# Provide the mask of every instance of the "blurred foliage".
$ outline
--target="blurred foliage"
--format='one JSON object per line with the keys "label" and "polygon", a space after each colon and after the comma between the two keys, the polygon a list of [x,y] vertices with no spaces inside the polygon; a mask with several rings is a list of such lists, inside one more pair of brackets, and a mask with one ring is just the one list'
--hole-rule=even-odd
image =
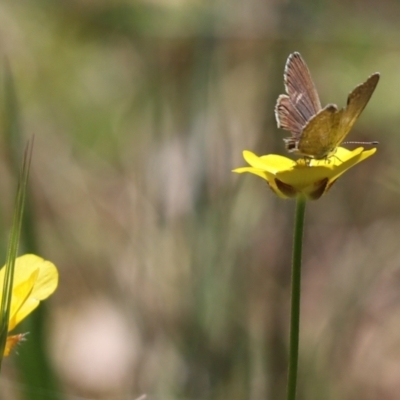
{"label": "blurred foliage", "polygon": [[[229,170],[245,164],[240,152],[246,148],[258,154],[284,153],[283,131],[277,130],[273,110],[277,96],[283,92],[283,68],[289,52],[300,51],[308,64],[323,102],[344,105],[349,91],[375,71],[381,71],[381,82],[348,140],[380,140],[378,154],[340,179],[322,200],[308,204],[304,256],[299,399],[355,400],[396,399],[399,388],[400,310],[400,221],[399,134],[399,25],[400,3],[395,1],[218,1],[214,2],[179,0],[127,1],[117,0],[3,1],[0,6],[2,55],[8,59],[13,72],[19,107],[19,127],[26,137],[36,134],[30,185],[30,227],[38,253],[56,264],[60,271],[59,291],[47,302],[45,320],[39,335],[61,387],[48,389],[6,360],[0,380],[1,398],[96,399],[134,399],[146,393],[149,399],[282,399],[286,375],[290,267],[293,202],[278,200],[259,179],[234,175]],[[8,232],[15,184],[5,125],[1,124],[1,238]]]}

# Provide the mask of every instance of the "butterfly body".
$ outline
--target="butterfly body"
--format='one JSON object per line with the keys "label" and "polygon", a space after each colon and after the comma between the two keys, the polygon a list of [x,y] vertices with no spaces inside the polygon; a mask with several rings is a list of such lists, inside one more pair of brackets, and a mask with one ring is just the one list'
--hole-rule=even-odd
{"label": "butterfly body", "polygon": [[319,97],[307,66],[298,52],[289,55],[285,68],[284,78],[286,94],[278,97],[275,111],[278,127],[290,131],[293,136],[284,139],[287,150],[308,158],[321,159],[329,157],[343,141],[367,104],[379,80],[379,73],[372,74],[364,83],[359,85],[349,94],[346,107],[339,110],[335,104],[329,104],[321,109]]}

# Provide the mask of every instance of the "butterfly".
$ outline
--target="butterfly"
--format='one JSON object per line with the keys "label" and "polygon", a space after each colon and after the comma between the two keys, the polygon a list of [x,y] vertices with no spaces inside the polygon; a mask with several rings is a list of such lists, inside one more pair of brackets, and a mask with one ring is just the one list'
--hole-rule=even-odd
{"label": "butterfly", "polygon": [[380,73],[374,73],[363,83],[359,85],[349,94],[346,107],[339,110],[335,104],[329,104],[322,109],[319,97],[308,68],[300,53],[296,52],[288,56],[284,72],[284,81],[286,93],[278,97],[275,112],[278,127],[291,132],[292,136],[284,139],[287,150],[310,159],[325,159],[332,155],[348,134],[370,99],[378,83],[380,77]]}

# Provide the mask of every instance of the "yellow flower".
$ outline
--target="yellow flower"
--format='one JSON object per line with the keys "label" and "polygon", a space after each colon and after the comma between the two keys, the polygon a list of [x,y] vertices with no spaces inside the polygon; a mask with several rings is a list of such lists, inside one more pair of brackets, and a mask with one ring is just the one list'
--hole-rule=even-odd
{"label": "yellow flower", "polygon": [[243,151],[243,157],[251,166],[234,169],[233,172],[240,173],[248,172],[259,176],[267,181],[271,189],[281,198],[289,198],[303,195],[310,199],[315,200],[323,195],[343,173],[358,163],[366,159],[375,153],[376,148],[364,151],[362,147],[350,151],[342,147],[338,147],[334,155],[322,160],[316,160],[312,159],[308,161],[304,159],[294,160],[278,155],[271,154],[260,157],[249,151]]}
{"label": "yellow flower", "polygon": [[[15,264],[13,287],[8,331],[11,331],[39,305],[40,301],[45,299],[53,293],[57,287],[58,283],[58,272],[56,268],[52,263],[32,254],[28,254],[17,258]],[[24,334],[8,336],[4,352],[5,356],[9,355],[12,348],[24,338]],[[5,267],[0,270],[0,282],[4,282]],[[0,298],[2,293],[0,291]]]}

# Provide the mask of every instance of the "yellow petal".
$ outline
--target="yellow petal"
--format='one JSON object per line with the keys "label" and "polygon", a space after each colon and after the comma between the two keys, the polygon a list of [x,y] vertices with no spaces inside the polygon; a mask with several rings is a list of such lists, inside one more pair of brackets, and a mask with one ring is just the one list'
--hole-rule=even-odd
{"label": "yellow petal", "polygon": [[249,151],[243,151],[243,156],[246,161],[253,167],[259,169],[267,171],[272,174],[274,174],[279,171],[286,170],[296,165],[296,162],[289,158],[278,155],[273,154],[265,155],[260,157]]}
{"label": "yellow petal", "polygon": [[12,294],[10,317],[8,329],[10,332],[14,328],[17,323],[15,317],[23,305],[28,300],[36,281],[38,276],[39,270],[35,270],[29,275],[27,277],[24,281],[16,285],[14,283]]}
{"label": "yellow petal", "polygon": [[281,181],[296,188],[300,191],[309,186],[326,178],[330,178],[330,175],[332,175],[332,171],[328,168],[323,166],[313,166],[299,165],[299,166],[290,170],[280,172],[275,175]]}
{"label": "yellow petal", "polygon": [[[16,259],[14,275],[14,280],[9,323],[9,332],[37,307],[40,301],[43,300],[53,293],[58,284],[58,273],[56,267],[52,263],[32,254],[27,254]],[[4,267],[0,271],[0,282],[4,280]]]}
{"label": "yellow petal", "polygon": [[247,172],[258,176],[266,180],[271,188],[279,197],[283,198],[294,197],[292,196],[287,196],[278,186],[275,177],[276,172],[292,168],[297,163],[292,160],[282,156],[272,154],[259,157],[250,151],[243,151],[243,156],[247,162],[252,166],[250,167],[243,167],[234,169],[233,172],[238,173],[243,173]]}
{"label": "yellow petal", "polygon": [[371,156],[375,153],[377,149],[373,148],[369,150],[364,151],[364,148],[359,148],[342,157],[343,162],[334,169],[330,179],[335,180],[341,176],[345,172],[352,167]]}

